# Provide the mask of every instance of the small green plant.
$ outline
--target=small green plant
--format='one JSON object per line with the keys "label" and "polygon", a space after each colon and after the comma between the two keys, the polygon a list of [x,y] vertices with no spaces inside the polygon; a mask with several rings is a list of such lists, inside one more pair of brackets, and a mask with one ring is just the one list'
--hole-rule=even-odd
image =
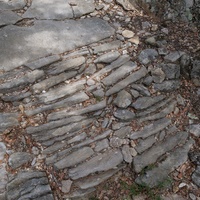
{"label": "small green plant", "polygon": [[95,96],[96,101],[98,102],[102,100],[102,97],[98,96]]}
{"label": "small green plant", "polygon": [[[127,191],[128,191],[128,196],[135,196],[143,194],[146,195],[147,199],[150,200],[162,200],[162,197],[161,199],[160,195],[163,189],[172,185],[172,179],[169,177],[165,179],[157,184],[157,186],[153,188],[151,188],[146,184],[145,183],[139,184],[134,183],[132,184],[131,185],[124,181],[121,181],[120,184],[123,189]],[[148,165],[148,169],[151,169],[155,167],[154,165],[150,165],[149,167]],[[147,169],[146,167],[145,169]]]}
{"label": "small green plant", "polygon": [[95,197],[90,197],[89,200],[99,200],[99,198]]}

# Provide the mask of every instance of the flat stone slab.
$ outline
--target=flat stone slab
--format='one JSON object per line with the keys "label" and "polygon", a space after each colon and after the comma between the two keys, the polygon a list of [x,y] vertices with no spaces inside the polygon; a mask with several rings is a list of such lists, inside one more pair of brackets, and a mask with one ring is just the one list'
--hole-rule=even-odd
{"label": "flat stone slab", "polygon": [[136,180],[136,183],[140,184],[144,183],[148,185],[150,188],[154,187],[163,181],[167,178],[168,174],[187,161],[188,156],[187,155],[189,150],[194,142],[191,138],[186,144],[181,147],[179,147],[170,153],[166,159],[161,163],[158,164],[158,167],[153,168],[153,169],[146,172],[145,175],[143,175],[139,176]]}
{"label": "flat stone slab", "polygon": [[9,177],[9,181],[7,185],[7,195],[6,195],[8,200],[21,199],[29,199],[52,200],[54,199],[52,194],[51,189],[48,183],[48,179],[45,173],[46,172],[34,171],[22,171],[15,175]]}
{"label": "flat stone slab", "polygon": [[79,178],[84,177],[92,173],[103,171],[105,171],[116,167],[123,161],[123,157],[121,151],[119,150],[111,150],[103,154],[99,154],[98,156],[94,157],[90,160],[89,161],[78,166],[74,168],[69,170],[69,176],[74,180],[78,179]]}
{"label": "flat stone slab", "polygon": [[81,19],[77,21],[74,20],[56,21],[49,20],[35,21],[34,25],[30,27],[20,27],[12,25],[7,26],[0,30],[0,64],[1,62],[0,70],[9,71],[17,67],[30,62],[49,55],[52,54],[58,54],[75,49],[75,48],[87,45],[88,44],[99,41],[110,36],[114,34],[114,29],[106,22],[98,18],[89,18],[85,19]]}
{"label": "flat stone slab", "polygon": [[6,113],[2,113],[4,114],[0,114],[0,131],[3,131],[7,128],[18,125],[19,123],[17,117],[19,116],[15,113],[8,113],[10,114]]}
{"label": "flat stone slab", "polygon": [[14,12],[7,10],[8,11],[4,11],[0,12],[0,26],[4,26],[10,24],[14,24],[18,21],[21,20],[21,17],[14,13]]}
{"label": "flat stone slab", "polygon": [[89,13],[94,11],[95,7],[94,4],[94,0],[33,0],[32,4],[28,10],[27,10],[23,16],[24,18],[28,18],[47,19],[55,19],[59,20],[68,18],[81,17],[81,16]]}
{"label": "flat stone slab", "polygon": [[26,4],[27,3],[23,0],[12,0],[14,1],[6,0],[1,0],[0,5],[0,11],[3,10],[11,10],[22,9]]}

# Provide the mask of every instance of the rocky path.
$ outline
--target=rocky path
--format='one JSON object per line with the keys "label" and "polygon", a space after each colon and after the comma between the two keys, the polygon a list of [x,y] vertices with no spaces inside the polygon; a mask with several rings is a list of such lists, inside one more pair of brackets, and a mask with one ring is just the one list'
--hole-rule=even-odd
{"label": "rocky path", "polygon": [[[0,199],[4,200],[47,199],[80,199],[95,191],[96,187],[107,180],[128,165],[132,165],[133,172],[137,174],[136,183],[145,184],[152,188],[166,179],[169,174],[188,161],[188,152],[196,145],[194,140],[200,136],[200,130],[197,116],[190,115],[190,126],[180,129],[178,117],[187,106],[188,101],[179,94],[182,83],[179,75],[190,73],[196,87],[200,86],[200,76],[199,59],[193,62],[192,72],[187,71],[191,58],[183,51],[170,51],[167,47],[165,40],[158,40],[149,36],[159,32],[160,36],[168,34],[166,28],[159,30],[156,25],[148,21],[142,22],[140,30],[135,28],[131,21],[130,13],[122,9],[120,5],[111,0],[100,1],[88,0],[55,0],[12,1],[2,0],[0,4],[0,93],[2,113],[0,115]],[[190,157],[197,167],[192,176],[193,183],[199,187],[200,172],[199,157],[192,151]],[[149,47],[140,49],[141,39],[144,35],[148,36],[146,42]],[[200,95],[199,88],[194,95]]]}

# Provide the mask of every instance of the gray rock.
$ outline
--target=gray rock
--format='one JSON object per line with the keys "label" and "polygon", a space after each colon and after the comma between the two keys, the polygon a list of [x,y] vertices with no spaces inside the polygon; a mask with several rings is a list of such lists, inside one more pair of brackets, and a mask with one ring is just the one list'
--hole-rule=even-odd
{"label": "gray rock", "polygon": [[66,60],[56,63],[51,65],[49,71],[48,69],[48,74],[54,75],[69,70],[75,70],[81,66],[81,65],[85,63],[85,57],[81,56],[80,57],[74,58],[70,58]]}
{"label": "gray rock", "polygon": [[200,165],[198,166],[197,167],[192,175],[192,180],[199,188],[200,186]]}
{"label": "gray rock", "polygon": [[76,181],[75,186],[76,184],[79,188],[83,189],[86,189],[97,186],[98,185],[104,181],[105,181],[109,178],[111,177],[121,169],[123,168],[121,167],[120,167],[116,169],[112,169],[106,172],[105,172],[95,175],[90,176],[82,180],[80,180]]}
{"label": "gray rock", "polygon": [[104,139],[96,143],[95,149],[93,149],[97,152],[98,152],[109,147],[109,143],[108,139]]}
{"label": "gray rock", "polygon": [[172,52],[165,56],[164,59],[166,62],[172,62],[173,63],[179,60],[183,54],[186,54],[183,52],[179,51],[176,51]]}
{"label": "gray rock", "polygon": [[158,51],[159,55],[167,55],[169,53],[167,49],[165,48],[158,48]]}
{"label": "gray rock", "polygon": [[163,82],[165,78],[165,74],[161,68],[154,68],[156,69],[152,69],[151,72],[152,78],[155,83],[162,83]]}
{"label": "gray rock", "polygon": [[130,60],[130,57],[127,55],[122,55],[124,56],[120,56],[117,60],[113,62],[109,65],[100,70],[91,76],[91,78],[96,78],[94,79],[100,80],[102,75],[103,75],[110,72],[115,69],[121,66],[126,63]]}
{"label": "gray rock", "polygon": [[152,147],[147,151],[146,151],[140,155],[137,155],[134,159],[133,163],[135,171],[138,173],[139,172],[145,167],[156,162],[159,157],[163,155],[167,152],[171,150],[176,146],[178,145],[182,145],[185,143],[188,136],[187,132],[180,132],[172,136],[170,136],[164,141],[162,141],[158,143]]}
{"label": "gray rock", "polygon": [[42,58],[39,59],[29,63],[26,63],[25,66],[26,66],[33,70],[43,67],[44,67],[53,63],[60,60],[60,56],[58,55],[51,55],[53,56],[49,56]]}
{"label": "gray rock", "polygon": [[158,167],[156,167],[151,170],[146,172],[145,175],[142,175],[136,179],[136,183],[140,184],[144,183],[148,185],[150,187],[154,187],[160,183],[161,182],[165,181],[169,173],[173,171],[178,167],[187,161],[187,153],[191,147],[194,142],[193,140],[189,140],[186,144],[181,147],[176,148],[175,150],[170,153],[164,161],[158,164]]}
{"label": "gray rock", "polygon": [[0,12],[0,26],[6,26],[4,25],[14,24],[18,21],[21,20],[21,17],[13,12],[8,10],[6,11],[4,11]]}
{"label": "gray rock", "polygon": [[161,83],[157,83],[153,84],[154,89],[157,91],[168,92],[176,90],[180,87],[180,81],[178,80],[169,80],[165,81]]}
{"label": "gray rock", "polygon": [[171,120],[170,120],[166,118],[162,118],[164,119],[160,119],[149,125],[144,127],[143,130],[137,131],[138,132],[134,132],[130,135],[130,139],[146,138],[156,133],[157,133],[165,128],[169,125],[171,124]]}
{"label": "gray rock", "polygon": [[169,102],[169,105],[164,105],[167,107],[165,107],[158,111],[160,112],[156,113],[153,113],[148,116],[144,117],[140,119],[139,118],[139,122],[149,121],[150,119],[150,121],[160,119],[167,116],[169,114],[174,111],[175,108],[177,103],[175,100],[171,100],[173,101]]}
{"label": "gray rock", "polygon": [[11,168],[16,169],[24,164],[26,164],[32,160],[33,158],[33,157],[30,153],[24,152],[17,152],[12,154],[11,154],[9,158],[8,162]]}
{"label": "gray rock", "polygon": [[108,76],[103,79],[102,82],[105,84],[103,85],[109,86],[113,84],[114,84],[125,76],[129,74],[129,73],[135,69],[136,69],[137,65],[135,63],[131,62],[128,62],[124,64],[113,72]]}
{"label": "gray rock", "polygon": [[62,186],[61,191],[64,193],[69,193],[71,188],[71,186],[73,182],[70,180],[65,180],[61,181]]}
{"label": "gray rock", "polygon": [[158,57],[158,52],[154,49],[147,49],[143,50],[139,55],[138,58],[141,64],[145,64],[145,65],[156,59],[157,55]]}
{"label": "gray rock", "polygon": [[106,96],[109,96],[113,94],[118,92],[123,89],[130,84],[133,83],[142,78],[147,74],[147,71],[145,67],[143,67],[137,71],[133,73],[123,80],[119,82],[112,87],[106,92]]}
{"label": "gray rock", "polygon": [[133,37],[135,35],[134,32],[126,29],[123,31],[122,30],[122,35],[124,38],[128,38],[128,39]]}
{"label": "gray rock", "polygon": [[114,116],[119,119],[125,121],[130,121],[134,119],[135,117],[135,113],[128,110],[122,109],[118,109],[114,112]]}
{"label": "gray rock", "polygon": [[86,163],[81,164],[78,166],[74,168],[69,170],[69,176],[74,180],[81,178],[93,173],[98,172],[105,171],[116,167],[123,161],[123,157],[121,151],[119,150],[111,150],[107,152],[94,157],[86,162]]}
{"label": "gray rock", "polygon": [[195,60],[193,63],[191,74],[191,77],[193,81],[196,86],[200,86],[200,60]]}
{"label": "gray rock", "polygon": [[94,60],[94,63],[110,63],[117,59],[120,55],[121,54],[117,51],[113,51],[115,52],[109,52],[105,54],[101,55],[101,56]]}
{"label": "gray rock", "polygon": [[148,117],[149,114],[152,114],[156,112],[159,112],[159,109],[162,109],[163,111],[163,107],[165,109],[168,105],[170,103],[173,101],[173,97],[168,97],[170,98],[166,98],[152,106],[144,110],[140,111],[137,112],[136,115],[138,118],[144,117]]}
{"label": "gray rock", "polygon": [[0,181],[1,179],[0,184],[0,200],[5,200],[6,198],[5,199],[6,190],[6,186],[8,182],[8,173],[6,169],[6,164],[2,163],[1,162],[0,169]]}
{"label": "gray rock", "polygon": [[[67,0],[67,2],[63,0],[56,1],[54,0],[43,0],[45,1],[39,0],[34,0],[32,4],[28,10],[27,10],[23,16],[24,18],[28,18],[47,19],[55,19],[59,20],[68,18],[79,17],[83,15],[94,11],[94,1],[92,0],[82,2],[79,0],[75,0],[72,6],[69,0]],[[46,11],[40,8],[44,8],[48,10]]]}
{"label": "gray rock", "polygon": [[42,81],[33,85],[32,87],[33,93],[35,93],[36,94],[41,92],[44,91],[48,90],[49,88],[54,86],[60,83],[65,81],[70,78],[74,77],[77,73],[78,72],[73,71],[72,72],[64,73],[61,74],[56,76],[53,76]]}
{"label": "gray rock", "polygon": [[187,131],[188,131],[193,134],[197,137],[200,137],[200,124],[192,124],[187,127]]}
{"label": "gray rock", "polygon": [[149,88],[147,88],[142,84],[132,84],[131,87],[132,88],[136,90],[141,94],[145,96],[150,96],[151,95],[148,89]]}
{"label": "gray rock", "polygon": [[44,76],[44,71],[42,70],[36,70],[29,72],[22,77],[17,79],[10,80],[9,82],[6,82],[0,85],[0,92],[3,93],[8,93],[10,91],[16,90],[16,87],[20,87],[25,86],[31,83],[33,83],[37,80]]}
{"label": "gray rock", "polygon": [[136,98],[140,96],[138,95],[140,95],[138,91],[136,90],[131,89],[130,91],[133,97]]}
{"label": "gray rock", "polygon": [[6,147],[4,143],[2,142],[0,142],[0,160],[3,160],[6,153]]}
{"label": "gray rock", "polygon": [[183,56],[182,54],[180,61],[181,73],[184,77],[189,78],[190,78],[191,68],[191,59],[189,55],[188,54],[184,54]]}
{"label": "gray rock", "polygon": [[63,108],[71,106],[75,104],[80,103],[88,99],[89,99],[89,95],[88,97],[85,92],[80,92],[78,93],[77,93],[58,102],[50,104],[51,105],[46,105],[41,107],[35,108],[37,109],[29,110],[25,111],[26,115],[31,116],[36,114],[39,113],[49,110],[51,110],[59,108]]}
{"label": "gray rock", "polygon": [[93,155],[94,151],[90,148],[89,147],[86,147],[82,148],[74,152],[70,153],[71,154],[65,157],[61,160],[55,163],[55,167],[59,169],[63,169],[69,167],[71,167],[78,164],[79,163],[86,160],[88,158]]}
{"label": "gray rock", "polygon": [[16,126],[19,124],[18,119],[18,114],[14,113],[4,113],[0,114],[0,132],[1,130],[0,134],[7,128],[11,127]]}
{"label": "gray rock", "polygon": [[87,200],[89,195],[90,195],[97,189],[93,188],[88,188],[90,189],[83,189],[85,190],[79,189],[75,190],[75,191],[70,193],[70,194],[65,195],[63,196],[67,199],[82,200]]}
{"label": "gray rock", "polygon": [[93,75],[96,71],[96,66],[93,64],[88,64],[90,65],[86,68],[85,73],[87,75]]}
{"label": "gray rock", "polygon": [[122,146],[123,142],[124,144],[124,139],[122,139],[117,137],[113,137],[111,138],[110,139],[110,146],[113,147],[113,148]]}
{"label": "gray rock", "polygon": [[143,140],[140,140],[135,148],[138,153],[140,154],[151,147],[156,141],[156,139],[154,135],[152,136],[151,136]]}
{"label": "gray rock", "polygon": [[172,64],[162,64],[161,66],[165,74],[168,79],[176,79],[180,77],[180,65]]}
{"label": "gray rock", "polygon": [[148,77],[144,78],[143,83],[145,86],[150,86],[152,84],[153,80],[152,76],[146,76]]}
{"label": "gray rock", "polygon": [[55,129],[56,128],[72,123],[81,121],[85,119],[85,117],[83,116],[72,116],[74,117],[70,117],[66,119],[62,119],[60,120],[49,122],[45,124],[43,124],[39,126],[32,126],[32,127],[30,126],[26,128],[26,132],[29,134],[36,134],[43,131],[47,132],[47,130]]}
{"label": "gray rock", "polygon": [[131,163],[133,159],[131,154],[129,145],[123,145],[122,150],[123,157],[125,162],[130,163]]}
{"label": "gray rock", "polygon": [[[109,26],[108,23],[98,18],[88,18],[86,19],[81,19],[77,21],[69,20],[61,21],[41,20],[35,21],[34,25],[30,27],[22,27],[14,26],[10,25],[5,27],[0,30],[0,43],[2,44],[0,47],[0,53],[1,51],[0,60],[1,65],[0,69],[7,71],[9,71],[17,67],[26,63],[29,63],[42,57],[48,56],[50,54],[58,54],[75,49],[75,48],[83,46],[101,40],[110,36],[114,34],[114,29]],[[28,41],[29,45],[25,45]],[[6,52],[4,46],[6,46]]]}
{"label": "gray rock", "polygon": [[[74,17],[77,18],[90,13],[94,11],[95,9],[95,7],[94,0],[75,0],[72,4],[71,3],[71,2],[72,1],[68,0],[69,4],[70,4],[73,11]],[[72,5],[73,4],[74,2],[74,5]]]}
{"label": "gray rock", "polygon": [[125,0],[117,0],[116,2],[121,5],[122,5],[125,10],[136,10],[137,7],[135,1]]}
{"label": "gray rock", "polygon": [[190,151],[188,154],[189,158],[192,163],[196,165],[200,165],[200,151]]}
{"label": "gray rock", "polygon": [[84,131],[83,133],[81,133],[74,137],[68,140],[68,144],[75,143],[75,142],[79,142],[87,137],[87,135]]}
{"label": "gray rock", "polygon": [[92,48],[94,52],[94,54],[100,53],[105,51],[109,51],[114,49],[118,49],[121,45],[121,41],[117,40],[115,41],[113,41],[109,43],[105,43],[98,46],[92,47]]}
{"label": "gray rock", "polygon": [[157,46],[156,38],[153,36],[149,37],[145,40],[145,44],[146,43],[152,46]]}
{"label": "gray rock", "polygon": [[9,200],[18,199],[18,200],[22,199],[26,199],[49,200],[53,200],[54,198],[52,194],[51,189],[48,183],[48,179],[45,172],[35,171],[22,171],[9,178],[9,182],[7,185],[7,199]]}
{"label": "gray rock", "polygon": [[123,90],[121,91],[117,94],[116,100],[115,98],[114,103],[117,107],[122,108],[126,108],[130,105],[132,101],[132,97],[127,91]]}
{"label": "gray rock", "polygon": [[157,103],[165,98],[165,96],[163,95],[158,95],[160,96],[150,97],[141,97],[137,99],[133,104],[132,102],[132,106],[136,109],[140,110],[145,109]]}
{"label": "gray rock", "polygon": [[23,8],[26,4],[27,3],[23,0],[17,0],[13,1],[5,0],[1,0],[0,5],[0,11],[5,10],[10,10],[23,9]]}
{"label": "gray rock", "polygon": [[99,90],[94,90],[96,91],[92,92],[93,94],[96,98],[101,97],[101,98],[104,97],[105,94],[104,89],[97,89]]}
{"label": "gray rock", "polygon": [[166,196],[162,196],[162,198],[161,196],[162,200],[188,200],[180,195],[176,194],[170,194]]}
{"label": "gray rock", "polygon": [[45,93],[37,96],[37,97],[40,101],[46,103],[44,104],[48,104],[50,102],[60,99],[60,98],[74,94],[74,93],[79,91],[84,88],[84,84],[86,83],[86,80],[79,80],[79,81],[61,86],[58,88],[53,89],[48,92]]}
{"label": "gray rock", "polygon": [[132,128],[133,127],[127,126],[123,126],[125,127],[121,127],[118,131],[117,129],[114,133],[114,136],[118,137],[122,139],[127,138],[125,137],[129,137],[130,132],[131,134]]}
{"label": "gray rock", "polygon": [[100,110],[106,107],[107,103],[106,105],[106,100],[104,100],[100,102],[93,105],[88,105],[90,106],[81,109],[68,112],[69,111],[65,112],[67,111],[61,111],[56,113],[52,113],[48,116],[48,120],[52,121],[53,120],[62,119],[60,118],[68,117],[74,115],[78,115],[76,116],[88,113],[98,111],[96,110]]}

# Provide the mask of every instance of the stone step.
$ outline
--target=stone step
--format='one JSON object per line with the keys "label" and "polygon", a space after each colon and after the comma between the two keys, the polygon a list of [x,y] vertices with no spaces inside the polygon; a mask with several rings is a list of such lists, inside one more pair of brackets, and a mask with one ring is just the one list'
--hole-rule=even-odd
{"label": "stone step", "polygon": [[0,133],[1,135],[3,131],[8,128],[19,125],[18,118],[18,114],[16,113],[1,113],[0,116]]}
{"label": "stone step", "polygon": [[151,121],[155,120],[160,119],[167,116],[169,114],[173,112],[177,103],[176,100],[172,100],[167,107],[163,108],[157,113],[153,114],[155,113],[149,115],[149,116],[144,117],[138,120],[140,122]]}
{"label": "stone step", "polygon": [[93,138],[87,138],[87,140],[83,141],[78,144],[76,144],[66,149],[58,151],[55,152],[54,155],[50,156],[46,158],[46,164],[50,164],[55,163],[55,162],[60,160],[64,157],[70,153],[70,151],[81,148],[82,147],[87,146],[100,140],[104,139],[108,137],[112,134],[112,131],[110,130],[108,130],[100,134]]}
{"label": "stone step", "polygon": [[104,85],[109,86],[116,83],[117,82],[121,79],[123,78],[138,67],[137,66],[134,62],[128,61],[130,62],[127,62],[113,72],[108,76],[103,79],[102,81]]}
{"label": "stone step", "polygon": [[72,167],[91,157],[94,153],[94,152],[91,148],[87,147],[84,147],[76,151],[71,153],[67,156],[55,163],[54,166],[58,169],[62,169],[70,167]]}
{"label": "stone step", "polygon": [[162,100],[154,105],[151,105],[153,106],[146,108],[148,109],[142,110],[140,111],[139,109],[136,113],[136,116],[139,118],[146,116],[157,111],[159,111],[159,109],[160,109],[167,106],[173,99],[173,97],[168,97],[170,98],[166,98]]}
{"label": "stone step", "polygon": [[130,57],[127,55],[123,55],[121,56],[116,60],[109,65],[100,70],[92,75],[91,78],[94,79],[100,80],[103,75],[108,73],[112,71],[112,70],[117,68],[121,66],[130,60]]}
{"label": "stone step", "polygon": [[48,121],[56,120],[59,119],[64,118],[75,115],[81,115],[100,110],[106,107],[107,103],[106,105],[106,100],[104,100],[100,102],[92,105],[90,105],[87,107],[77,110],[68,112],[67,110],[62,111],[50,114],[47,119],[48,119]]}
{"label": "stone step", "polygon": [[158,95],[160,96],[150,97],[139,97],[134,103],[133,102],[131,106],[138,110],[141,110],[146,109],[163,100],[166,97],[163,95]]}
{"label": "stone step", "polygon": [[55,103],[52,103],[48,105],[44,105],[40,107],[36,108],[32,110],[25,110],[26,115],[29,116],[30,116],[47,111],[63,108],[70,107],[74,105],[85,101],[89,99],[89,97],[86,93],[81,91],[81,92],[76,93],[73,95]]}
{"label": "stone step", "polygon": [[54,200],[54,198],[50,187],[48,183],[48,179],[45,173],[46,172],[34,171],[23,171],[9,177],[9,181],[7,185],[7,199],[10,200],[19,199],[17,200],[28,199],[45,199]]}
{"label": "stone step", "polygon": [[113,168],[117,167],[118,165],[122,163],[123,159],[123,157],[121,151],[116,149],[117,150],[113,149],[115,150],[111,150],[103,154],[98,154],[100,155],[96,156],[89,160],[85,163],[81,164],[76,167],[69,170],[69,176],[72,180],[76,180],[80,178],[84,177],[90,174],[97,172],[106,171]]}
{"label": "stone step", "polygon": [[106,92],[106,96],[109,96],[118,92],[126,87],[131,84],[137,81],[138,80],[139,80],[145,76],[146,76],[147,72],[146,68],[144,67],[142,67],[142,68],[135,72],[134,72],[130,75],[124,79],[117,83]]}
{"label": "stone step", "polygon": [[81,116],[73,116],[65,119],[61,119],[56,121],[52,121],[48,123],[40,125],[41,126],[34,126],[30,127],[32,126],[26,128],[27,133],[30,134],[42,134],[43,136],[43,131],[45,131],[57,128],[71,123],[78,122],[85,119],[87,117]]}
{"label": "stone step", "polygon": [[154,122],[149,125],[144,127],[143,129],[139,131],[133,132],[130,134],[129,138],[134,140],[135,139],[142,138],[144,139],[150,136],[155,134],[164,129],[171,124],[171,120],[166,118],[162,118],[164,119],[160,119]]}
{"label": "stone step", "polygon": [[4,93],[13,92],[15,90],[25,86],[31,83],[33,83],[37,80],[43,77],[44,75],[44,71],[42,70],[35,70],[27,73],[22,77],[17,79],[13,79],[8,82],[6,82],[0,85],[0,92],[6,94]]}
{"label": "stone step", "polygon": [[169,174],[177,168],[187,161],[188,157],[188,153],[194,142],[191,138],[190,140],[186,142],[183,146],[179,147],[172,151],[168,154],[167,155],[166,159],[160,163],[156,167],[151,170],[145,172],[145,174],[140,176],[136,179],[136,183],[139,184],[145,184],[149,186],[151,188],[156,186],[167,179]]}
{"label": "stone step", "polygon": [[24,65],[32,70],[38,69],[44,67],[60,60],[61,59],[59,55],[51,55],[53,56],[49,56],[38,59],[29,63],[27,63]]}
{"label": "stone step", "polygon": [[63,73],[56,76],[53,76],[42,81],[33,85],[31,88],[33,92],[33,94],[37,94],[43,92],[41,91],[45,91],[54,86],[71,78],[76,76],[77,72],[75,71],[70,71],[72,72]]}
{"label": "stone step", "polygon": [[72,95],[73,94],[83,89],[84,89],[84,85],[86,82],[86,80],[80,80],[73,83],[70,83],[63,86],[58,87],[47,92],[43,94],[41,94],[36,96],[39,100],[39,101],[43,103],[48,104],[52,102],[60,99],[66,96]]}
{"label": "stone step", "polygon": [[83,129],[86,128],[93,122],[93,119],[88,119],[86,120],[85,120],[80,123],[76,123],[65,126],[50,132],[50,134],[48,134],[42,137],[37,137],[36,140],[40,141],[44,145],[43,143],[46,143],[48,139],[49,140],[51,139],[50,143],[48,143],[48,147],[45,149],[44,149],[42,153],[45,154],[50,154],[60,149],[60,150],[64,147],[70,146],[67,140],[65,139],[75,135],[77,131],[81,130],[85,130]]}
{"label": "stone step", "polygon": [[140,155],[135,156],[133,161],[134,169],[134,170],[138,173],[142,171],[143,168],[147,166],[153,164],[157,161],[159,157],[172,150],[175,146],[179,145],[183,145],[188,137],[188,133],[186,132],[179,132],[172,136],[170,136],[163,141],[157,143],[149,149]]}
{"label": "stone step", "polygon": [[79,57],[73,58],[69,58],[69,59],[58,62],[49,66],[49,70],[47,70],[47,73],[51,75],[56,75],[61,73],[65,71],[73,70],[77,70],[80,66],[84,64],[86,61],[85,57],[81,56]]}
{"label": "stone step", "polygon": [[105,181],[111,177],[115,174],[120,170],[124,168],[125,166],[126,165],[121,165],[123,166],[120,166],[116,169],[112,169],[105,172],[103,172],[99,174],[89,176],[80,180],[75,181],[75,185],[82,189],[86,189],[94,187]]}

